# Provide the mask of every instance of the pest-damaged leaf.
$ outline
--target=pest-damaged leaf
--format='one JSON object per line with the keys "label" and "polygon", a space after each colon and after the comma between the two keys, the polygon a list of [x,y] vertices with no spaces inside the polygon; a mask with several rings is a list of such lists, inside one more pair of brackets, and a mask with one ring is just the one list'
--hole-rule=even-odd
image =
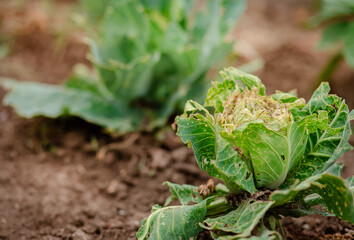
{"label": "pest-damaged leaf", "polygon": [[283,239],[281,235],[278,232],[269,230],[262,223],[258,225],[257,225],[253,231],[252,236],[248,237],[237,237],[237,235],[232,235],[225,233],[221,233],[226,235],[221,235],[211,231],[211,235],[214,239],[219,240],[267,240],[281,240]]}
{"label": "pest-damaged leaf", "polygon": [[281,240],[284,238],[278,232],[274,231],[272,231],[268,229],[262,224],[262,225],[256,228],[256,236],[252,236],[247,238],[242,238],[238,240],[241,240],[277,240]]}
{"label": "pest-damaged leaf", "polygon": [[[266,211],[272,206],[273,202],[271,201],[261,202],[263,201],[244,201],[237,209],[230,212],[223,216],[215,218],[207,218],[201,225],[205,229],[213,231],[217,231],[221,236],[220,232],[229,233],[227,234],[234,233],[233,238],[224,238],[227,239],[235,239],[250,236],[252,231],[263,217]],[[224,239],[223,237],[219,239]]]}
{"label": "pest-damaged leaf", "polygon": [[327,112],[328,118],[328,127],[323,126],[324,121],[320,124],[317,130],[309,135],[308,143],[306,147],[305,155],[296,167],[294,167],[287,178],[287,180],[283,187],[290,186],[295,181],[301,181],[317,173],[320,173],[324,171],[346,152],[352,149],[351,145],[348,143],[351,132],[349,110],[344,100],[335,95],[329,94],[330,89],[328,83],[323,83],[314,93],[312,97],[302,111],[306,114],[316,114],[324,116],[323,112]]}
{"label": "pest-damaged leaf", "polygon": [[181,137],[182,141],[189,144],[189,146],[193,148],[199,167],[210,175],[219,178],[224,181],[226,185],[231,191],[236,193],[245,190],[251,193],[256,191],[253,181],[252,174],[248,169],[246,163],[242,160],[237,151],[233,149],[231,144],[221,138],[215,126],[214,119],[203,106],[191,101],[186,104],[185,114],[177,118],[176,120],[178,127],[177,135]]}
{"label": "pest-damaged leaf", "polygon": [[350,190],[347,183],[339,177],[325,173],[315,175],[307,179],[302,182],[295,184],[288,189],[284,190],[279,190],[275,191],[271,194],[270,199],[275,202],[274,205],[277,206],[285,204],[291,202],[296,199],[302,198],[310,194],[316,193],[321,196],[325,204],[329,211],[333,213],[337,216],[347,221],[354,222],[354,205],[353,194]]}
{"label": "pest-damaged leaf", "polygon": [[[322,197],[316,193],[308,195],[304,198],[305,204],[307,208],[309,208],[313,206],[321,204],[321,205],[326,206],[326,205]],[[325,172],[332,175],[339,177],[340,177],[343,168],[343,164],[339,163],[334,163],[333,165],[328,168]],[[326,212],[325,214],[327,214]],[[350,185],[349,186],[350,188]]]}
{"label": "pest-damaged leaf", "polygon": [[227,99],[228,95],[229,96],[235,91],[236,87],[236,83],[232,80],[225,80],[222,82],[213,82],[214,86],[209,89],[208,92],[207,97],[204,103],[205,108],[210,106],[215,108],[215,112],[221,113],[219,112],[223,112],[224,106],[223,108],[223,104]]}
{"label": "pest-damaged leaf", "polygon": [[[172,183],[170,182],[165,182],[164,184],[168,186],[170,190],[171,194],[166,200],[164,206],[169,206],[172,201],[176,199],[183,205],[189,205],[195,203],[199,203],[203,201],[203,200],[198,192],[198,187],[186,184],[181,185]],[[217,184],[215,187],[214,192],[210,193],[207,197],[216,196],[224,196],[225,194],[229,194],[229,192],[225,185],[221,184]]]}
{"label": "pest-damaged leaf", "polygon": [[255,87],[259,89],[260,96],[261,95],[265,95],[265,87],[261,81],[258,77],[251,74],[248,74],[241,71],[235,68],[231,67],[229,67],[220,72],[220,74],[224,81],[227,80],[231,80],[237,83],[238,86],[243,90],[246,88],[250,90],[251,90],[252,87]]}
{"label": "pest-damaged leaf", "polygon": [[262,124],[250,124],[241,132],[234,132],[235,145],[241,147],[242,149],[247,150],[252,162],[253,169],[258,187],[265,186],[272,188],[278,187],[284,180],[286,176],[287,170],[289,150],[286,137],[273,130],[268,129]]}
{"label": "pest-damaged leaf", "polygon": [[185,184],[181,185],[168,182],[163,183],[169,187],[171,192],[171,196],[170,197],[166,199],[165,206],[169,205],[173,200],[178,199],[181,204],[183,205],[187,205],[190,203],[199,203],[203,201],[201,197],[199,196],[198,191],[198,187],[190,185]]}
{"label": "pest-damaged leaf", "polygon": [[290,172],[301,163],[299,162],[304,158],[304,154],[306,150],[306,146],[308,142],[309,138],[309,134],[315,132],[319,129],[322,130],[326,130],[328,127],[328,115],[326,111],[318,111],[318,113],[312,114],[305,117],[293,123],[290,127],[288,134],[288,143],[290,150],[289,168],[288,172]]}
{"label": "pest-damaged leaf", "polygon": [[213,86],[209,89],[204,105],[206,107],[213,107],[216,114],[217,113],[222,113],[224,110],[224,105],[227,100],[237,88],[242,92],[246,89],[250,89],[253,87],[259,88],[259,93],[264,96],[265,92],[265,87],[261,82],[259,78],[253,75],[245,73],[235,68],[229,67],[220,72],[222,78],[222,82],[213,82]]}
{"label": "pest-damaged leaf", "polygon": [[137,236],[138,240],[152,240],[167,239],[172,240],[191,239],[195,239],[198,234],[201,230],[199,223],[203,221],[207,211],[206,205],[207,203],[207,199],[197,204],[185,206],[173,206],[160,208],[152,212],[150,216],[142,221],[142,225],[138,231]]}
{"label": "pest-damaged leaf", "polygon": [[272,94],[271,96],[273,99],[283,103],[291,103],[296,101],[297,99],[298,101],[297,95],[296,97],[295,93],[290,93],[282,92],[277,90],[276,93]]}

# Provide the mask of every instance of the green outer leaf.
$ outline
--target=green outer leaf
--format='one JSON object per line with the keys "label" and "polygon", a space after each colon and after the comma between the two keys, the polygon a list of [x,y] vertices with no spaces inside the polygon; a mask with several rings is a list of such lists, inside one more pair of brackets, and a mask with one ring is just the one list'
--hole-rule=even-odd
{"label": "green outer leaf", "polygon": [[286,137],[275,131],[269,129],[261,123],[257,124],[251,123],[241,132],[236,130],[232,133],[233,140],[238,147],[247,152],[243,153],[247,156],[248,154],[252,164],[255,179],[257,182],[257,187],[265,186],[272,189],[277,188],[284,180],[287,173],[289,161],[289,149]]}
{"label": "green outer leaf", "polygon": [[297,96],[293,93],[288,93],[279,91],[275,91],[277,92],[271,95],[271,96],[273,99],[278,101],[282,103],[291,103],[296,101],[297,100],[298,100]]}
{"label": "green outer leaf", "polygon": [[289,131],[288,142],[290,150],[289,169],[289,173],[291,174],[293,169],[299,165],[300,161],[306,157],[304,156],[305,152],[307,143],[308,142],[309,134],[317,131],[317,129],[326,130],[328,127],[328,116],[327,112],[321,110],[316,114],[309,115],[298,121],[292,124]]}
{"label": "green outer leaf", "polygon": [[329,124],[329,129],[320,133],[322,133],[310,152],[309,151],[309,155],[311,155],[316,159],[322,158],[321,161],[322,164],[318,164],[317,167],[316,174],[324,171],[346,152],[352,149],[352,146],[348,143],[351,133],[351,129],[349,119],[349,112],[348,107],[342,99],[342,101],[338,100],[337,105],[338,109],[332,120]]}
{"label": "green outer leaf", "polygon": [[270,200],[275,201],[274,206],[277,206],[285,204],[295,200],[299,195],[304,196],[315,193],[319,194],[323,199],[329,211],[333,213],[337,216],[343,219],[354,223],[354,199],[353,194],[348,187],[348,185],[339,177],[331,175],[327,173],[323,173],[311,177],[302,182],[295,184],[286,190],[278,190],[273,192],[270,197]]}
{"label": "green outer leaf", "polygon": [[241,190],[245,190],[253,194],[256,192],[251,172],[249,171],[245,162],[240,158],[238,154],[227,141],[220,137],[218,132],[214,127],[214,120],[213,118],[204,107],[190,100],[186,105],[185,114],[177,118],[176,120],[178,127],[177,135],[180,136],[184,143],[188,143],[189,147],[193,147],[194,153],[199,167],[210,175],[219,178],[224,181],[226,185],[232,192],[237,193]]}
{"label": "green outer leaf", "polygon": [[238,86],[243,90],[244,90],[246,86],[249,90],[253,87],[255,87],[259,89],[260,96],[261,95],[265,95],[265,87],[257,76],[250,74],[245,73],[235,68],[231,67],[229,67],[220,72],[220,74],[224,81],[226,80],[230,80],[235,81]]}
{"label": "green outer leaf", "polygon": [[99,83],[100,80],[97,72],[82,64],[78,64],[74,66],[73,75],[66,81],[64,87],[69,89],[85,91],[89,92],[101,97],[109,99],[111,98],[111,93],[106,89],[101,87]]}
{"label": "green outer leaf", "polygon": [[349,115],[349,121],[350,121],[354,120],[354,110],[352,110]]}
{"label": "green outer leaf", "polygon": [[239,240],[281,240],[283,239],[280,233],[277,233],[279,232],[269,230],[262,224],[261,226],[257,228],[257,236],[252,236],[248,238],[242,238]]}
{"label": "green outer leaf", "polygon": [[[170,188],[171,194],[167,200],[166,198],[166,201],[164,205],[165,206],[169,205],[173,200],[178,199],[181,204],[184,205],[189,205],[192,203],[199,203],[203,201],[198,192],[198,187],[190,185],[185,184],[181,185],[168,182],[163,183],[168,186]],[[220,197],[222,198],[230,193],[226,186],[220,183],[218,183],[215,188],[215,192],[210,194],[208,197]],[[213,207],[209,205],[208,208],[208,214],[212,212],[211,208]],[[211,204],[214,206],[219,202],[214,200]],[[229,206],[229,203],[226,204]]]}
{"label": "green outer leaf", "polygon": [[[217,144],[216,133],[213,125],[214,120],[203,107],[196,103],[192,101],[188,101],[186,105],[185,114],[176,118],[176,122],[178,126],[177,134],[185,144],[187,142],[189,147],[193,147],[194,153],[199,167],[213,177],[214,167],[210,163],[211,160],[216,159],[216,153]],[[192,114],[188,114],[190,111]]]}
{"label": "green outer leaf", "polygon": [[190,185],[185,184],[181,185],[168,182],[163,183],[169,187],[171,192],[171,196],[166,200],[165,205],[166,206],[170,204],[172,200],[178,199],[182,205],[187,205],[192,202],[197,203],[199,203],[203,201],[199,195],[198,191],[198,187]]}
{"label": "green outer leaf", "polygon": [[198,204],[186,206],[174,206],[161,208],[155,211],[147,218],[142,221],[142,225],[137,232],[137,236],[138,240],[168,240],[196,239],[196,237],[201,230],[201,228],[198,224],[203,221],[207,211],[206,205],[208,200],[204,200]]}
{"label": "green outer leaf", "polygon": [[335,95],[329,94],[330,90],[330,86],[326,81],[325,83],[321,83],[321,84],[315,91],[305,107],[304,107],[303,111],[306,111],[312,114],[318,111],[319,110],[326,110],[330,112],[335,112],[335,108],[331,105],[336,103],[339,99],[339,97]]}
{"label": "green outer leaf", "polygon": [[[281,240],[283,239],[280,233],[273,231],[270,230],[265,227],[263,221],[261,223],[256,226],[256,227],[252,232],[252,236],[243,238],[239,238],[232,235],[219,236],[216,234],[212,232],[212,237],[213,235],[214,239],[221,240],[232,240],[236,239],[241,240]],[[273,229],[276,228],[272,226],[271,228]]]}
{"label": "green outer leaf", "polygon": [[211,230],[215,230],[232,233],[236,233],[235,237],[241,238],[250,236],[252,231],[259,222],[263,217],[267,210],[275,203],[270,201],[264,202],[259,201],[255,202],[249,201],[245,201],[235,210],[230,212],[223,216],[215,218],[210,218],[205,220],[201,225],[204,229]]}
{"label": "green outer leaf", "polygon": [[238,193],[239,189],[246,190],[252,194],[257,191],[255,187],[252,173],[249,170],[246,163],[240,157],[238,152],[233,149],[231,144],[219,136],[218,141],[218,151],[217,160],[211,162],[217,171],[220,179],[224,181],[225,185],[229,188],[230,191],[234,193]]}
{"label": "green outer leaf", "polygon": [[343,163],[335,162],[337,163],[335,163],[326,170],[325,172],[332,175],[340,177],[343,167],[344,166]]}
{"label": "green outer leaf", "polygon": [[[313,206],[321,204],[321,205],[326,206],[324,201],[322,197],[316,193],[315,194],[311,194],[305,197],[304,199],[306,207],[309,208]],[[334,163],[333,165],[328,168],[325,172],[332,175],[340,177],[343,168],[343,164],[341,163]],[[329,213],[324,213],[327,214]]]}
{"label": "green outer leaf", "polygon": [[208,92],[206,99],[203,106],[207,107],[211,106],[214,107],[216,113],[222,113],[224,109],[223,105],[224,103],[230,95],[234,92],[236,88],[236,84],[234,81],[230,80],[225,80],[221,82],[213,82],[214,86],[209,89]]}
{"label": "green outer leaf", "polygon": [[25,82],[19,82],[12,80],[7,80],[0,83],[11,91],[4,98],[4,104],[13,106],[20,115],[28,118],[36,116],[45,116],[53,118],[68,114],[75,116],[81,117],[89,122],[98,124],[122,133],[136,129],[140,124],[139,122],[141,115],[139,111],[132,109],[118,102],[105,99],[93,93],[86,91],[79,90],[52,85],[39,83]]}
{"label": "green outer leaf", "polygon": [[[320,123],[319,128],[315,132],[310,134],[305,154],[298,167],[293,168],[289,174],[286,181],[282,186],[282,188],[286,188],[296,181],[302,181],[315,174],[322,173],[347,151],[351,150],[352,148],[348,142],[351,132],[349,110],[344,100],[335,95],[329,94],[330,89],[328,83],[322,83],[314,93],[311,99],[303,109],[303,114],[307,115],[312,114],[318,114]],[[324,128],[324,122],[326,118],[323,112],[327,112],[329,121],[327,128]],[[321,118],[323,121],[321,124]]]}

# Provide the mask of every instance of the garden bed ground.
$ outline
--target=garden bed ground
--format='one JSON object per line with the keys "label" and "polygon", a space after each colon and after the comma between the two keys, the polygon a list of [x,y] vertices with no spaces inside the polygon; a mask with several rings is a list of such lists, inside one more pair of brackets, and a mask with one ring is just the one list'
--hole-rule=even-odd
{"label": "garden bed ground", "polygon": [[[135,134],[122,137],[111,137],[103,133],[101,129],[78,119],[67,119],[51,120],[40,118],[29,120],[18,118],[11,109],[0,105],[0,240],[35,239],[73,239],[77,240],[98,239],[134,239],[141,220],[148,215],[153,204],[162,204],[169,193],[167,188],[161,184],[165,181],[200,185],[209,178],[198,169],[193,158],[193,153],[183,145],[171,130],[154,136],[150,134]],[[265,62],[264,68],[257,73],[268,87],[269,92],[279,89],[284,91],[297,88],[300,96],[308,98],[317,75],[329,57],[328,53],[319,52],[315,47],[320,37],[320,31],[308,31],[301,27],[303,23],[311,14],[309,8],[313,1],[266,1],[250,0],[248,9],[234,34],[239,41],[238,48],[242,55],[242,61],[262,57]],[[42,10],[37,1],[28,1],[28,7],[21,11],[10,11],[12,6],[2,6],[0,14],[1,23],[0,34],[11,33],[16,40],[9,55],[0,61],[0,75],[19,79],[53,83],[59,83],[69,75],[73,65],[78,62],[86,64],[85,55],[87,48],[79,41],[82,34],[78,32],[66,36],[67,43],[58,48],[56,38],[49,30],[58,20],[55,16],[69,10],[73,1],[55,1],[56,14],[50,15]],[[301,219],[284,219],[284,226],[291,239],[352,239],[354,235],[354,226],[332,217],[309,216]],[[343,64],[333,79],[332,85],[333,91],[346,99],[352,109],[354,107],[353,84],[354,73]],[[354,171],[354,152],[350,151],[341,159],[346,165],[343,172],[344,176],[352,175]],[[114,142],[118,151],[109,152],[99,161],[96,156],[98,148]],[[2,99],[5,91],[0,89],[0,95]],[[199,239],[208,239],[206,233]]]}

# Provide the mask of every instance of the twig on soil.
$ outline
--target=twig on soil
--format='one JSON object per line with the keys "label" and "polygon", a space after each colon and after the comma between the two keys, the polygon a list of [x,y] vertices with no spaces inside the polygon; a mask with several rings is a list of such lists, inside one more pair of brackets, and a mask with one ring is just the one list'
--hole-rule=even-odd
{"label": "twig on soil", "polygon": [[140,134],[138,133],[133,133],[125,140],[121,142],[119,142],[111,143],[100,148],[96,155],[96,158],[100,161],[104,161],[106,154],[111,151],[117,151],[125,149],[129,147],[133,144],[134,144],[137,139],[139,138]]}

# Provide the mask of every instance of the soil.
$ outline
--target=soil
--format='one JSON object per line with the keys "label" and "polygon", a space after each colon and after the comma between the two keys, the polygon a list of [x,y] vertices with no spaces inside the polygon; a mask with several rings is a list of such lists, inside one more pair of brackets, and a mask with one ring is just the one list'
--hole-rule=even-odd
{"label": "soil", "polygon": [[[52,120],[43,118],[27,119],[18,118],[11,108],[0,105],[0,240],[35,239],[48,240],[71,239],[75,240],[102,239],[136,239],[135,234],[143,218],[149,215],[152,204],[163,204],[165,199],[169,195],[167,187],[161,185],[164,181],[199,185],[208,181],[208,176],[197,168],[192,151],[182,144],[173,131],[168,129],[155,134],[143,133],[117,137],[107,135],[102,129],[75,118],[69,118]],[[285,91],[297,88],[300,97],[309,98],[317,76],[332,53],[317,51],[316,44],[320,37],[320,30],[310,31],[304,28],[304,22],[312,15],[313,1],[282,1],[268,0],[264,1],[250,0],[249,6],[234,35],[239,40],[237,47],[244,61],[250,60],[260,57],[264,60],[264,67],[257,72],[268,88],[269,93],[279,89]],[[75,1],[54,1],[54,11],[44,11],[40,1],[33,0],[20,7],[0,1],[0,34],[11,39],[11,53],[0,61],[0,76],[15,78],[24,81],[28,80],[58,84],[68,77],[76,63],[88,64],[86,59],[87,47],[81,42],[83,35],[79,30],[67,31],[63,38],[50,29],[63,30],[63,26],[68,25],[68,17]],[[333,217],[309,216],[299,219],[287,218],[282,221],[290,239],[354,239],[354,226]],[[350,106],[354,106],[353,85],[354,72],[343,63],[331,81],[333,91],[346,99]],[[343,173],[344,178],[354,173],[354,151],[350,151],[340,160],[346,164]],[[102,147],[113,143],[119,151],[108,151],[102,155]],[[208,239],[208,233],[202,233],[198,239]],[[65,39],[64,44],[58,44],[58,38]],[[0,95],[2,99],[6,91],[0,89]]]}

